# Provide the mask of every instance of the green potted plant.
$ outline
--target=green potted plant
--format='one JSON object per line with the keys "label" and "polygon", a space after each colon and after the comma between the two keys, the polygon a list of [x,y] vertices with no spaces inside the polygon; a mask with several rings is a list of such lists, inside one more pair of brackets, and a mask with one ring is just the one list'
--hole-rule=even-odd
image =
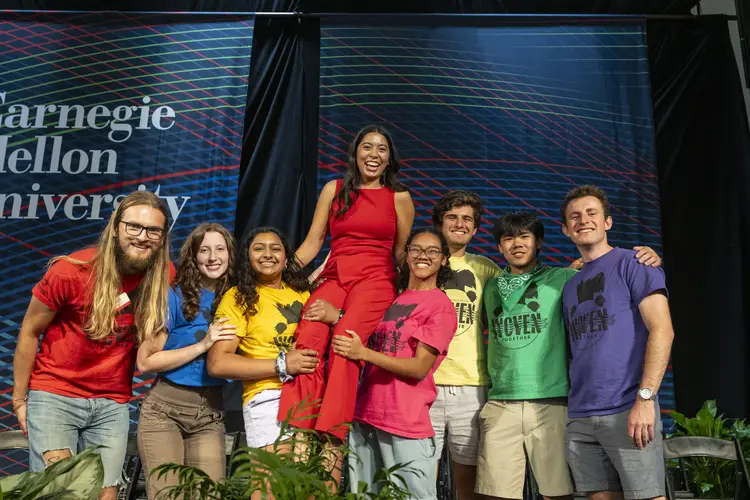
{"label": "green potted plant", "polygon": [[[746,458],[750,456],[750,428],[743,419],[727,419],[718,413],[715,399],[704,402],[702,407],[693,418],[689,418],[679,412],[673,411],[671,415],[675,423],[675,430],[667,437],[686,436],[696,436],[709,437],[727,440],[738,440]],[[705,457],[691,457],[682,460],[688,480],[687,488],[698,498],[734,498],[735,490],[735,479],[734,474],[736,465],[734,461]],[[677,467],[677,463],[670,463],[670,467]]]}
{"label": "green potted plant", "polygon": [[0,500],[95,500],[98,496],[103,484],[104,474],[102,463],[99,455],[94,448],[89,448],[81,453],[47,467],[43,472],[34,472],[28,471],[20,474],[4,477],[0,481]]}
{"label": "green potted plant", "polygon": [[[151,473],[160,475],[175,474],[179,479],[179,485],[166,488],[158,494],[159,499],[223,500],[247,500],[254,491],[269,492],[275,500],[294,500],[314,498],[318,500],[344,499],[349,500],[406,500],[411,497],[399,472],[409,470],[408,464],[398,465],[390,469],[378,471],[373,481],[378,493],[368,492],[370,486],[361,481],[355,493],[342,491],[331,492],[326,483],[332,481],[331,467],[324,454],[320,453],[323,445],[315,431],[299,430],[287,441],[276,440],[273,451],[249,448],[242,448],[234,452],[230,460],[230,475],[221,481],[212,481],[201,469],[175,464],[163,464]],[[341,448],[345,460],[357,460],[345,442]],[[288,419],[282,423],[282,436],[288,433]],[[301,449],[308,450],[302,457]]]}

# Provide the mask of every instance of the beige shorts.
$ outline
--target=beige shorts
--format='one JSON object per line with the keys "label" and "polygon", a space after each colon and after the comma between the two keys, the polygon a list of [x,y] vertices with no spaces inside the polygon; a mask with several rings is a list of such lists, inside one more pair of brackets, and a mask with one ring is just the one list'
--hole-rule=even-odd
{"label": "beige shorts", "polygon": [[574,489],[566,459],[566,445],[567,405],[565,399],[549,399],[533,401],[488,401],[479,415],[481,434],[477,464],[476,493],[512,499],[522,499],[527,455],[541,494],[546,497],[572,495]]}
{"label": "beige shorts", "polygon": [[447,386],[437,385],[437,397],[430,410],[430,416],[434,431],[438,459],[442,456],[446,438],[451,460],[459,464],[472,466],[476,464],[479,441],[479,414],[487,399],[487,386]]}

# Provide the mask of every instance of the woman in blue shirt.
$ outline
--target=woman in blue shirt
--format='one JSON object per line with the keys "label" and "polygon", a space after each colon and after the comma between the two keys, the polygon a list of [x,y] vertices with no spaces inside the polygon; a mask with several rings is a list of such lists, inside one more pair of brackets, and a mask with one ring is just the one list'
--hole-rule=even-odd
{"label": "woman in blue shirt", "polygon": [[176,476],[170,474],[160,478],[150,474],[155,467],[165,463],[175,463],[201,468],[215,481],[224,477],[226,461],[224,435],[222,386],[226,381],[209,375],[205,366],[206,354],[215,341],[234,338],[235,329],[222,318],[212,322],[213,315],[223,294],[233,285],[233,274],[236,258],[235,242],[231,234],[219,224],[203,223],[192,231],[182,247],[174,284],[169,293],[168,304],[167,331],[160,332],[140,345],[137,356],[138,368],[144,372],[157,372],[158,376],[142,403],[138,428],[138,444],[147,479],[148,499],[154,499],[162,488],[179,483]]}

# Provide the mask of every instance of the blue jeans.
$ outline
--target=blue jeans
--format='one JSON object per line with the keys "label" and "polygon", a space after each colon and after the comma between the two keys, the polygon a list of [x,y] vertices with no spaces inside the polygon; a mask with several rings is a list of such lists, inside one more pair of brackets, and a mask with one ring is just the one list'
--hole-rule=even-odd
{"label": "blue jeans", "polygon": [[348,457],[348,467],[350,492],[357,493],[360,481],[367,483],[369,492],[378,493],[382,485],[374,482],[378,470],[391,468],[398,464],[402,464],[402,469],[395,472],[395,476],[400,476],[409,492],[409,500],[437,500],[436,476],[439,456],[437,454],[436,441],[434,437],[415,439],[398,436],[364,423],[354,421],[348,436],[350,449],[353,454]]}
{"label": "blue jeans", "polygon": [[129,412],[127,403],[118,403],[112,400],[103,398],[76,398],[63,396],[43,391],[32,390],[28,392],[27,411],[27,426],[30,449],[30,470],[39,472],[44,470],[46,466],[43,456],[45,452],[59,450],[69,450],[73,454],[93,446],[98,446],[104,470],[104,478],[103,487],[117,486],[121,479],[129,432]]}

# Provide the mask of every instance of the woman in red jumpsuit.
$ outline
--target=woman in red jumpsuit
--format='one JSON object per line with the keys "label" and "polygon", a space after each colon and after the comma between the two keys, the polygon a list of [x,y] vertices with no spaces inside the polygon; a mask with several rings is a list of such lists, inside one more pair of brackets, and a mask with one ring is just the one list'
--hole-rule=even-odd
{"label": "woman in red jumpsuit", "polygon": [[[327,232],[331,233],[331,251],[318,280],[321,284],[312,294],[306,307],[311,308],[319,298],[325,300],[344,313],[333,327],[322,322],[302,319],[296,329],[297,349],[314,349],[322,356],[328,351],[327,365],[320,363],[316,373],[297,376],[283,385],[278,419],[285,420],[291,409],[294,426],[318,430],[343,441],[346,434],[346,424],[352,421],[361,365],[334,354],[330,346],[331,334],[345,335],[346,330],[357,331],[364,344],[395,298],[396,262],[402,262],[405,254],[405,242],[410,232],[414,217],[414,206],[408,191],[396,180],[400,165],[390,134],[381,127],[370,125],[360,131],[349,148],[349,166],[343,180],[329,181],[321,191],[310,230],[295,255],[302,266],[306,266],[316,257],[324,243]],[[298,412],[297,405],[304,401],[322,401],[320,406]],[[317,418],[296,419],[300,416],[318,414]]]}

